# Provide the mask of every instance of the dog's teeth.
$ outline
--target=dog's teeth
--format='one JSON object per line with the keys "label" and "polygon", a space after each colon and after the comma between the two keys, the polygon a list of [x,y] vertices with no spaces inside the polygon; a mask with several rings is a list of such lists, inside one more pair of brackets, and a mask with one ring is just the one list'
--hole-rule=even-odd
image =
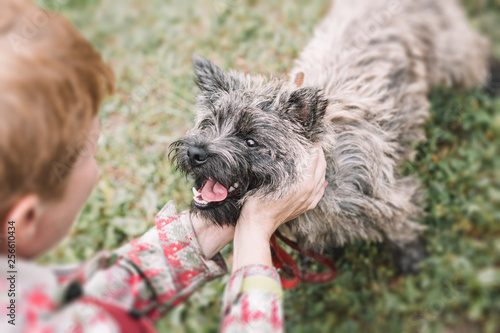
{"label": "dog's teeth", "polygon": [[203,200],[199,200],[197,197],[193,197],[193,200],[199,204],[207,204],[207,202]]}
{"label": "dog's teeth", "polygon": [[235,189],[232,185],[228,190],[228,192],[233,192]]}
{"label": "dog's teeth", "polygon": [[192,188],[193,194],[195,197],[199,195],[199,193],[195,188],[195,187]]}
{"label": "dog's teeth", "polygon": [[239,183],[237,181],[234,185],[233,183],[234,188],[238,188],[239,187]]}

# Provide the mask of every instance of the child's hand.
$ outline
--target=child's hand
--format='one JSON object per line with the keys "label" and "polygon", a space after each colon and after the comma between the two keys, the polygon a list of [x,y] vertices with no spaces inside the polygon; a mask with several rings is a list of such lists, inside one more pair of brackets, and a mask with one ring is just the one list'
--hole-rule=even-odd
{"label": "child's hand", "polygon": [[198,241],[206,258],[211,259],[219,252],[230,242],[233,240],[235,227],[233,226],[227,226],[221,227],[206,221],[193,214],[190,217]]}
{"label": "child's hand", "polygon": [[317,156],[310,168],[310,172],[296,192],[290,194],[276,201],[265,201],[253,198],[249,199],[244,205],[239,219],[238,224],[245,228],[258,229],[268,240],[280,225],[297,217],[308,210],[315,208],[317,204],[322,197],[327,184],[325,180],[326,164],[323,151],[319,145],[317,145]]}
{"label": "child's hand", "polygon": [[257,264],[272,265],[269,247],[269,241],[271,236],[278,227],[282,224],[297,217],[306,211],[315,208],[317,204],[323,195],[327,184],[325,180],[326,162],[321,147],[317,145],[317,156],[310,169],[310,173],[306,178],[297,191],[274,202],[264,201],[254,198],[247,201],[244,205],[237,223],[234,236],[234,248],[233,271],[243,266],[253,264]]}

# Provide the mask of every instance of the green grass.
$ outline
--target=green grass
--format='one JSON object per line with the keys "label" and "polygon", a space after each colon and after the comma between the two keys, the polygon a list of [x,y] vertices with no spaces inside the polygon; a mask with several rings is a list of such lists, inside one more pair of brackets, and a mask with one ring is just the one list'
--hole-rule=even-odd
{"label": "green grass", "polygon": [[[170,166],[166,153],[168,144],[180,137],[192,126],[195,88],[190,61],[191,54],[196,52],[214,61],[223,68],[235,68],[251,72],[284,74],[292,68],[293,60],[311,36],[311,32],[329,5],[330,0],[296,1],[219,0],[205,1],[118,0],[96,1],[67,0],[56,8],[68,17],[96,46],[110,63],[117,76],[117,93],[106,101],[100,114],[103,124],[97,157],[102,173],[100,181],[67,239],[57,248],[43,258],[43,262],[72,262],[87,259],[102,249],[112,249],[140,235],[152,225],[155,213],[167,200],[174,199],[182,210],[190,203],[190,183]],[[397,276],[383,245],[361,243],[348,246],[338,256],[338,278],[333,282],[321,285],[306,284],[285,293],[285,311],[288,332],[500,332],[500,100],[490,98],[480,91],[435,90],[432,94],[432,119],[424,126],[428,141],[418,146],[417,161],[403,166],[402,172],[414,174],[420,178],[426,191],[425,209],[428,214],[421,222],[427,226],[426,244],[429,255],[419,276]],[[218,327],[222,292],[227,277],[207,285],[190,299],[170,313],[158,326],[161,332],[216,332]],[[500,1],[470,1],[465,1],[473,24],[491,36],[496,54],[500,56]],[[55,1],[45,1],[50,7]]]}

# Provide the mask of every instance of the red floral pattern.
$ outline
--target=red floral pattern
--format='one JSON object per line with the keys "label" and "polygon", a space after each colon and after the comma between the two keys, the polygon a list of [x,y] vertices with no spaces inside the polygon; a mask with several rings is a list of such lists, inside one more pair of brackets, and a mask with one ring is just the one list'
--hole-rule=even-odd
{"label": "red floral pattern", "polygon": [[[22,262],[18,265],[19,274],[16,319],[16,326],[9,325],[5,320],[0,321],[0,332],[120,332],[120,325],[96,304],[80,301],[77,294],[75,299],[66,302],[68,291],[77,280],[81,287],[81,295],[120,307],[127,311],[133,311],[154,321],[183,301],[206,282],[224,274],[227,269],[220,254],[209,260],[205,258],[198,243],[187,212],[178,214],[170,201],[158,214],[155,219],[156,226],[140,237],[112,253],[103,252],[74,270],[41,267],[29,262]],[[242,292],[241,285],[245,278],[251,276],[260,276],[279,283],[279,276],[273,268],[262,266],[246,266],[231,277],[224,296],[224,309],[221,330],[227,332],[274,332],[283,330],[283,324],[281,303],[276,294],[257,289]],[[9,303],[7,296],[8,284],[0,281],[0,315],[6,319],[6,307]],[[2,263],[7,263],[6,258],[0,258]]]}

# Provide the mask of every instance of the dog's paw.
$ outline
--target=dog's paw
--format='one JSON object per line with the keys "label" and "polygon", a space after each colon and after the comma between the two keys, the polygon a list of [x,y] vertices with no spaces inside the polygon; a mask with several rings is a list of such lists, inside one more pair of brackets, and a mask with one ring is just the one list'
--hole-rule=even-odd
{"label": "dog's paw", "polygon": [[392,244],[390,247],[392,260],[398,269],[402,274],[417,274],[421,271],[420,262],[427,256],[424,245],[420,239],[417,239],[402,246]]}

